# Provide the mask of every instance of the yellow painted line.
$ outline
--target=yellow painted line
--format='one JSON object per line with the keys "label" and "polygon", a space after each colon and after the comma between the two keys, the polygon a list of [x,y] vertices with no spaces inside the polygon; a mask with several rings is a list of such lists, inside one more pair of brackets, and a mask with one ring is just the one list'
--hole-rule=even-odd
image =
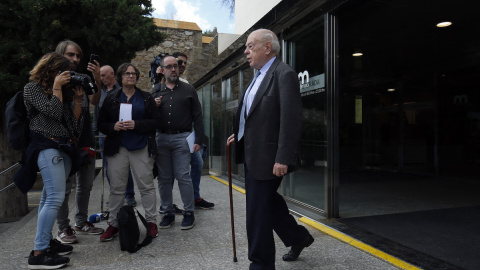
{"label": "yellow painted line", "polygon": [[[396,258],[388,254],[370,246],[342,233],[331,228],[325,225],[305,217],[302,217],[298,220],[304,223],[333,237],[339,240],[355,247],[361,250],[387,262],[401,269],[412,270],[420,270],[422,269]],[[229,184],[228,182],[217,177],[212,175],[210,175],[211,178],[228,186]],[[232,188],[244,194],[246,193],[244,189],[232,184]]]}
{"label": "yellow painted line", "polygon": [[40,192],[36,192],[38,193],[28,193],[28,195],[38,195],[43,193]]}
{"label": "yellow painted line", "polygon": [[388,254],[370,246],[342,233],[331,228],[325,225],[305,217],[302,217],[298,220],[308,225],[329,235],[339,240],[351,245],[372,255],[376,257],[386,261],[391,264],[402,269],[413,270],[420,270],[422,269],[415,266],[394,257]]}
{"label": "yellow painted line", "polygon": [[[221,179],[215,176],[211,175],[210,176],[211,178],[228,186],[229,186],[229,183],[228,182]],[[232,183],[232,188],[236,190],[241,193],[246,194],[246,191],[243,189],[237,186]]]}

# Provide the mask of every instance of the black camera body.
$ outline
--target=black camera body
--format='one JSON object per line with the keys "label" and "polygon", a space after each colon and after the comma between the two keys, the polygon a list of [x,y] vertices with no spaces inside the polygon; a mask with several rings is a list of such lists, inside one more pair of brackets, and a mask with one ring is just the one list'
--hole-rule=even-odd
{"label": "black camera body", "polygon": [[73,99],[74,93],[72,88],[77,85],[81,86],[84,90],[86,95],[90,95],[94,94],[98,92],[98,90],[97,86],[93,83],[91,79],[88,75],[79,73],[72,71],[70,71],[70,77],[71,75],[70,84],[66,87],[64,88],[62,94],[64,99],[68,102],[72,101]]}
{"label": "black camera body", "polygon": [[170,55],[167,53],[161,53],[156,56],[155,56],[153,61],[150,63],[151,67],[151,69],[149,72],[149,76],[151,77],[151,81],[152,85],[157,83],[160,82],[163,76],[164,75],[160,73],[156,73],[157,68],[160,66],[160,62],[164,57]]}

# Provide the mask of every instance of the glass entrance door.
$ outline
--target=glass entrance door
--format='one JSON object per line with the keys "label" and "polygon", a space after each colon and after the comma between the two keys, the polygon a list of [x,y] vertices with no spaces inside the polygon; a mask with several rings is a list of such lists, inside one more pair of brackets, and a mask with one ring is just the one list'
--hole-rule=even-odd
{"label": "glass entrance door", "polygon": [[[301,168],[287,177],[282,181],[281,194],[288,200],[297,202],[301,205],[315,211],[324,212],[326,203],[325,192],[325,183],[327,175],[327,132],[325,75],[324,52],[324,24],[322,15],[311,14],[298,22],[284,32],[284,50],[283,54],[284,62],[288,63],[298,74],[303,107],[303,122],[301,142]],[[317,19],[312,21],[312,17]]]}

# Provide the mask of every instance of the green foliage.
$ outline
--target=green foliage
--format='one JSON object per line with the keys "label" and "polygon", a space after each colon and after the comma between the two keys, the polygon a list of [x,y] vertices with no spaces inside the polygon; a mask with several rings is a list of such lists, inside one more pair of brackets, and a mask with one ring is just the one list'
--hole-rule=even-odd
{"label": "green foliage", "polygon": [[154,45],[162,42],[165,35],[158,31],[150,15],[153,10],[150,0],[15,0],[3,0],[0,4],[0,12],[3,18],[0,22],[0,89],[0,95],[12,93],[22,89],[24,84],[28,81],[28,73],[40,57],[47,52],[54,51],[58,42],[67,39],[73,40],[80,45],[83,51],[83,58],[78,69],[79,72],[86,73],[86,66],[91,52],[100,55],[100,65],[108,64],[115,68],[120,64],[131,60],[137,51],[147,49]]}
{"label": "green foliage", "polygon": [[218,34],[217,27],[214,27],[213,30],[205,30],[202,34],[203,36],[214,37]]}

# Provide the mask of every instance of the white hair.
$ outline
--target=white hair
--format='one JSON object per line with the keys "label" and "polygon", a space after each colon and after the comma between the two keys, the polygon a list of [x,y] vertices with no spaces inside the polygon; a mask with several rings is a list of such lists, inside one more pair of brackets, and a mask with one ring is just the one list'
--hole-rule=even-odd
{"label": "white hair", "polygon": [[281,49],[280,44],[278,38],[271,30],[265,29],[259,29],[256,31],[260,31],[261,35],[261,41],[265,44],[266,42],[270,42],[272,46],[272,51],[276,56],[280,50]]}

